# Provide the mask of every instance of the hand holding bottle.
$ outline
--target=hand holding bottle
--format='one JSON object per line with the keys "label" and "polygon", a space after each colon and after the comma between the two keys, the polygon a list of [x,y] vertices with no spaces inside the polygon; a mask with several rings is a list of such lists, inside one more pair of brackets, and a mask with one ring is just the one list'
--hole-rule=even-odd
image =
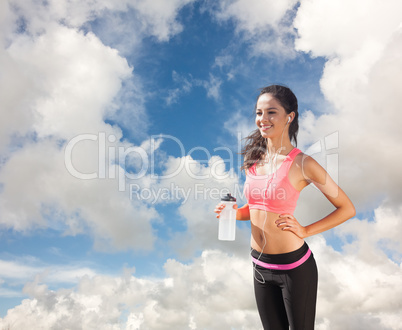
{"label": "hand holding bottle", "polygon": [[[226,204],[224,203],[220,203],[218,204],[217,204],[214,210],[215,213],[217,213],[216,218],[220,218],[221,213],[226,206]],[[233,209],[237,210],[238,209],[238,205],[236,204],[237,203],[233,204]]]}
{"label": "hand holding bottle", "polygon": [[218,236],[219,240],[235,240],[236,222],[236,215],[237,209],[236,198],[230,195],[232,194],[228,194],[221,199],[221,203],[217,205],[215,209],[215,213],[218,213],[217,218],[219,218],[219,234]]}

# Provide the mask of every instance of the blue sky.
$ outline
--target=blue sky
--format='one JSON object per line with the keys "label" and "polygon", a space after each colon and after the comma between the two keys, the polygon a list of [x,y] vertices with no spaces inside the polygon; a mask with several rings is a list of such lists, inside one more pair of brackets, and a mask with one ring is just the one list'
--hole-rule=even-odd
{"label": "blue sky", "polygon": [[[190,1],[147,1],[123,0],[112,3],[101,0],[79,3],[64,1],[40,3],[34,1],[8,0],[0,5],[0,326],[21,329],[33,324],[47,329],[63,323],[65,327],[93,329],[255,329],[260,326],[252,291],[251,263],[248,255],[250,234],[249,223],[238,223],[236,242],[218,242],[218,225],[213,210],[219,195],[242,187],[244,179],[237,153],[244,137],[254,129],[253,108],[259,88],[276,82],[289,86],[298,97],[300,117],[299,148],[316,158],[331,174],[356,205],[358,215],[336,229],[308,239],[319,265],[320,278],[317,329],[347,329],[358,323],[366,329],[396,329],[401,321],[401,221],[400,186],[402,179],[398,169],[400,133],[397,108],[402,100],[398,91],[402,81],[400,3],[356,0],[327,3],[316,1]],[[311,186],[302,192],[295,215],[305,225],[326,216],[334,207]],[[73,176],[71,166],[81,173],[96,173],[96,179],[87,180]],[[76,138],[71,157],[66,152]],[[103,163],[106,171],[102,179],[99,170]],[[245,202],[241,195],[237,195],[240,204]]]}

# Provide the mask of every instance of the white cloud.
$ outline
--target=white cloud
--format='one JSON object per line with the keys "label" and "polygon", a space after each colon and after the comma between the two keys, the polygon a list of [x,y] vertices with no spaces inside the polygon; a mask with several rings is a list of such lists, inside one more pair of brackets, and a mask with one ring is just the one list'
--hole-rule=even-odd
{"label": "white cloud", "polygon": [[31,297],[7,312],[7,316],[0,320],[0,325],[4,327],[10,325],[15,329],[21,329],[33,324],[37,327],[50,329],[59,326],[66,328],[107,329],[123,328],[130,329],[130,325],[143,329],[161,329],[172,328],[177,329],[200,328],[223,329],[229,324],[237,328],[250,329],[258,328],[259,321],[255,306],[252,288],[250,260],[234,257],[218,251],[206,251],[191,264],[186,265],[174,260],[168,260],[165,264],[166,277],[159,279],[144,279],[133,277],[128,270],[120,277],[97,275],[91,278],[83,276],[75,288],[69,289],[50,290],[46,285],[36,280],[26,285],[24,291]]}
{"label": "white cloud", "polygon": [[[112,102],[113,98],[121,87],[122,80],[130,78],[132,69],[128,66],[127,61],[119,56],[117,51],[104,46],[92,33],[84,34],[75,30],[56,25],[53,29],[33,40],[23,35],[15,38],[13,44],[6,50],[17,67],[25,73],[32,85],[30,92],[31,93],[32,111],[36,117],[32,127],[40,137],[51,135],[55,135],[61,138],[68,139],[80,133],[88,133],[100,130],[105,130],[103,119],[107,105]],[[21,86],[19,90],[25,91],[27,86]],[[24,110],[29,113],[29,108]]]}
{"label": "white cloud", "polygon": [[[341,253],[333,250],[330,246],[326,245],[322,237],[318,236],[311,239],[310,245],[316,258],[319,270],[319,286],[317,310],[317,329],[339,329],[362,327],[369,329],[397,329],[401,321],[399,312],[402,302],[399,290],[401,278],[401,267],[393,262],[385,256],[375,259],[368,251],[364,259],[352,249]],[[358,249],[364,250],[364,244]]]}
{"label": "white cloud", "polygon": [[[242,188],[239,184],[237,173],[232,170],[228,171],[225,168],[225,162],[217,155],[205,154],[206,160],[202,162],[194,160],[190,155],[177,158],[169,157],[164,160],[164,168],[159,178],[150,185],[141,184],[141,189],[146,190],[148,198],[143,200],[148,202],[152,205],[172,203],[181,203],[178,207],[178,214],[183,219],[187,231],[172,233],[170,243],[177,252],[184,258],[191,258],[197,251],[209,248],[218,248],[241,254],[241,246],[249,242],[249,229],[238,228],[236,241],[229,244],[218,241],[218,222],[213,211],[216,205],[220,202],[220,198],[230,192],[239,199],[243,196]],[[237,161],[229,150],[226,160],[226,166]],[[140,191],[135,196],[147,196]]]}
{"label": "white cloud", "polygon": [[396,208],[392,208],[385,206],[381,206],[374,211],[374,219],[366,219],[361,221],[355,220],[348,222],[335,230],[341,236],[346,238],[343,249],[353,252],[361,259],[370,259],[378,262],[385,257],[384,252],[392,256],[396,262],[402,262],[402,242],[400,236],[402,229],[402,224],[400,220],[402,215],[402,205]]}
{"label": "white cloud", "polygon": [[[340,182],[356,204],[369,210],[374,208],[366,203],[381,194],[387,202],[376,210],[374,221],[351,220],[335,231],[346,242],[343,252],[335,252],[319,235],[310,241],[320,269],[320,281],[317,323],[319,329],[344,329],[349,326],[370,329],[394,329],[401,325],[401,266],[394,261],[399,260],[401,251],[399,232],[401,178],[398,166],[398,142],[401,138],[397,110],[401,101],[401,34],[397,15],[401,10],[399,1],[379,5],[371,0],[363,10],[351,10],[358,2],[341,1],[333,4],[303,0],[295,21],[299,34],[297,49],[328,58],[321,84],[324,95],[334,106],[334,113],[318,116],[308,112],[301,122],[301,141],[306,146],[335,131],[340,131]],[[132,202],[117,192],[117,183],[111,180],[79,181],[68,174],[64,166],[64,153],[57,141],[49,136],[67,139],[76,134],[101,131],[121,137],[120,130],[105,124],[103,120],[122,84],[131,74],[131,69],[117,52],[103,45],[95,35],[75,30],[103,10],[125,10],[114,2],[96,2],[96,9],[86,3],[51,1],[46,8],[37,3],[18,1],[17,12],[26,19],[18,23],[31,37],[13,35],[7,22],[0,30],[6,46],[0,49],[0,60],[7,73],[0,78],[1,121],[0,150],[4,150],[14,132],[22,135],[36,131],[42,137],[34,143],[24,140],[21,148],[9,154],[0,172],[2,225],[24,231],[35,226],[52,226],[70,233],[90,232],[99,248],[140,248],[152,243],[153,238],[149,221],[158,216],[155,211],[140,203]],[[62,323],[66,328],[109,329],[123,327],[162,329],[168,324],[171,328],[223,328],[229,325],[253,329],[259,326],[251,285],[250,261],[238,251],[247,246],[248,234],[244,229],[235,244],[235,257],[216,251],[205,251],[189,265],[170,259],[165,266],[167,277],[160,279],[140,279],[126,273],[120,278],[101,275],[81,278],[77,288],[52,291],[38,279],[26,285],[25,292],[32,297],[13,309],[0,321],[1,327],[26,328],[33,324],[47,328],[56,328]],[[273,12],[254,6],[246,7],[244,1],[221,2],[216,15],[222,21],[235,19],[239,33],[250,34],[249,41],[256,52],[271,51],[283,54],[289,51],[286,37],[292,34],[285,11],[295,2],[268,3]],[[179,208],[180,215],[186,219],[188,230],[176,245],[186,253],[209,246],[231,250],[234,246],[217,242],[217,223],[212,210],[216,202],[207,198],[200,200],[193,198]],[[144,29],[140,31],[163,41],[182,30],[174,15],[188,2],[133,2],[129,4],[143,17]],[[97,170],[97,148],[90,141],[75,149],[75,166],[84,171]],[[311,203],[302,203],[299,212],[304,221],[313,221],[327,206],[307,209]],[[195,180],[183,172],[170,181],[160,182],[160,188],[171,183],[194,189]],[[201,182],[208,188],[234,187],[236,179],[224,181],[206,180]],[[73,269],[62,274],[67,282],[90,271]],[[2,1],[0,15],[3,23],[12,20],[7,6]],[[32,274],[37,270],[14,264],[2,265]],[[209,174],[212,164],[204,167],[193,164],[200,174]],[[174,169],[182,159],[170,158],[166,169]],[[262,31],[272,31],[271,39],[260,39]],[[263,19],[268,17],[282,27],[278,30]],[[338,27],[340,16],[333,13],[342,13],[345,24]],[[83,78],[88,90],[77,88]],[[75,52],[63,48],[63,38]],[[84,71],[79,71],[81,50]],[[95,70],[93,75],[84,74],[87,69]],[[61,18],[69,27],[58,25]],[[81,114],[83,104],[89,111]],[[73,98],[80,96],[80,104]],[[384,251],[393,255],[391,260]]]}
{"label": "white cloud", "polygon": [[[64,163],[64,150],[57,147],[51,142],[27,145],[22,149],[14,153],[2,169],[0,173],[0,180],[4,185],[0,203],[2,211],[1,223],[6,227],[24,231],[37,227],[45,228],[49,226],[73,235],[80,233],[88,233],[94,236],[95,244],[98,249],[103,249],[151,248],[154,240],[150,221],[158,217],[155,210],[144,205],[140,202],[131,202],[127,193],[119,192],[117,180],[104,179],[90,180],[82,180],[71,175],[67,170]],[[80,157],[75,166],[81,171],[97,169],[98,162],[93,153],[96,149],[93,144],[78,150]],[[29,164],[29,168],[23,169],[24,164]]]}
{"label": "white cloud", "polygon": [[[357,0],[348,1],[344,0],[334,2],[311,0],[301,1],[294,24],[298,31],[299,37],[296,41],[296,48],[303,51],[310,52],[315,56],[324,56],[330,58],[336,56],[343,57],[350,57],[357,53],[367,50],[373,51],[375,56],[382,51],[392,35],[401,22],[399,13],[402,8],[401,2],[396,0],[387,1],[386,3],[376,0],[371,0],[365,1],[363,6],[361,1]],[[365,56],[369,55],[367,51]]]}
{"label": "white cloud", "polygon": [[2,69],[2,75],[0,75],[0,99],[1,103],[0,112],[0,152],[4,151],[5,147],[9,144],[10,140],[12,134],[25,134],[29,131],[34,119],[33,113],[25,110],[30,105],[29,94],[29,89],[32,88],[32,83],[25,73],[18,66],[9,54],[0,46],[0,58]]}
{"label": "white cloud", "polygon": [[269,28],[273,29],[277,28],[280,22],[288,11],[297,3],[293,0],[287,1],[263,1],[265,2],[255,1],[252,2],[244,0],[223,0],[219,2],[219,9],[216,13],[217,19],[224,20],[234,19],[237,23],[237,28],[240,30],[245,30],[251,33],[260,32]]}
{"label": "white cloud", "polygon": [[[349,9],[358,5],[359,1],[350,2],[346,1],[328,4],[318,1],[302,1],[293,24],[298,30],[299,37],[296,41],[297,50],[311,53],[315,56],[324,56],[328,57],[320,83],[323,94],[331,106],[331,112],[322,114],[318,111],[306,111],[300,116],[299,147],[305,152],[311,145],[321,141],[325,144],[325,138],[337,131],[339,138],[338,149],[327,151],[338,154],[339,159],[338,168],[335,174],[339,177],[339,184],[347,193],[360,211],[371,210],[383,200],[387,201],[390,206],[398,207],[401,196],[402,177],[398,168],[398,144],[402,137],[398,119],[398,107],[402,100],[398,89],[402,84],[402,63],[400,55],[402,48],[402,35],[398,14],[401,10],[399,2],[389,2],[384,6],[378,2],[372,2],[361,11],[354,11]],[[297,211],[301,216],[313,211],[314,219],[329,209],[323,197],[307,191],[302,194],[303,201],[299,203]],[[252,130],[252,126],[237,123],[250,123],[249,119],[242,115],[233,118],[234,125],[246,135]],[[320,207],[307,211],[311,202],[319,203]],[[226,127],[233,128],[230,122]],[[342,17],[341,23],[337,17]]]}
{"label": "white cloud", "polygon": [[213,99],[218,102],[220,98],[220,87],[223,81],[210,73],[208,80],[204,80],[195,78],[191,75],[187,78],[183,75],[178,74],[175,70],[172,73],[172,77],[174,84],[179,85],[179,87],[172,89],[168,90],[168,95],[165,99],[167,104],[170,105],[176,103],[180,97],[188,93],[192,90],[194,86],[199,86],[205,88],[208,97]]}
{"label": "white cloud", "polygon": [[28,297],[30,284],[23,290],[20,289],[33,280],[36,283],[45,282],[53,287],[59,288],[65,285],[75,285],[84,277],[91,278],[96,275],[96,271],[85,265],[76,264],[60,265],[55,265],[47,264],[33,257],[28,256],[20,257],[12,257],[12,261],[9,255],[7,260],[0,260],[0,297],[4,297],[8,298],[12,297],[17,298]]}
{"label": "white cloud", "polygon": [[128,0],[128,3],[138,11],[142,20],[146,22],[147,26],[147,30],[149,30],[149,34],[156,36],[161,41],[167,41],[174,35],[182,31],[183,28],[181,24],[175,20],[178,13],[182,8],[194,0],[175,0],[171,1],[157,0],[152,2],[144,0]]}
{"label": "white cloud", "polygon": [[[146,33],[165,41],[181,30],[181,26],[176,20],[177,13],[190,1],[160,2],[132,1],[118,3],[100,0],[91,3],[75,1],[26,2],[17,0],[13,4],[1,3],[5,10],[1,18],[7,27],[3,31],[4,46],[0,51],[0,60],[6,69],[0,79],[0,151],[5,159],[0,172],[2,214],[0,221],[4,227],[25,231],[40,227],[52,227],[67,234],[88,233],[94,237],[95,245],[98,249],[122,249],[133,248],[148,249],[153,246],[154,237],[150,221],[158,218],[157,212],[140,201],[131,202],[127,193],[120,193],[117,180],[107,178],[117,174],[112,163],[119,160],[116,155],[108,156],[109,147],[131,150],[138,147],[126,142],[121,142],[122,132],[118,126],[110,126],[104,122],[105,118],[121,120],[134,118],[136,122],[129,128],[136,131],[137,138],[142,136],[147,126],[144,117],[144,98],[140,80],[132,78],[132,69],[117,50],[104,45],[94,33],[80,30],[84,25],[107,12],[121,13],[131,8],[138,14],[137,20],[145,24],[143,30],[131,32],[141,39]],[[92,134],[96,141],[81,141],[73,150],[72,166],[82,173],[98,172],[103,161],[101,153],[106,152],[106,167],[111,169],[106,179],[79,180],[67,172],[64,149],[68,141],[81,134]],[[100,150],[100,133],[114,137],[115,141],[105,143],[104,150]],[[125,162],[135,167],[134,155],[130,153]],[[17,150],[12,139],[17,134],[19,139]]]}
{"label": "white cloud", "polygon": [[[7,227],[19,230],[27,230],[37,227],[52,227],[70,234],[87,233],[93,235],[97,249],[124,249],[138,247],[148,249],[152,247],[153,237],[150,219],[158,217],[156,212],[140,203],[132,204],[127,195],[119,193],[116,180],[96,180],[86,181],[75,178],[66,169],[64,148],[67,141],[77,135],[93,133],[98,142],[80,142],[73,150],[73,166],[83,173],[97,172],[101,161],[99,151],[99,132],[115,136],[118,144],[122,134],[118,127],[112,127],[103,121],[106,113],[110,113],[110,107],[124,80],[131,78],[131,70],[126,61],[118,55],[117,51],[103,45],[92,32],[85,35],[77,30],[54,24],[50,30],[30,39],[27,35],[16,36],[13,42],[6,50],[8,60],[15,65],[11,67],[20,74],[11,78],[12,93],[4,95],[14,95],[9,107],[1,107],[4,123],[8,126],[7,135],[17,131],[21,134],[36,133],[36,142],[25,139],[22,147],[7,155],[7,160],[0,171],[0,180],[3,186],[1,202],[2,216],[0,222]],[[20,117],[29,119],[28,123],[19,121]],[[126,148],[133,146],[119,143]],[[104,148],[108,150],[109,142]]]}
{"label": "white cloud", "polygon": [[222,81],[218,78],[211,74],[210,73],[209,79],[210,80],[202,83],[202,84],[204,88],[205,88],[207,92],[207,96],[214,99],[215,100],[219,100],[220,96],[220,87],[222,83]]}
{"label": "white cloud", "polygon": [[[333,107],[330,113],[317,115],[310,111],[304,113],[300,120],[299,144],[302,151],[318,141],[325,142],[325,138],[335,132],[339,134],[339,147],[328,152],[339,156],[338,171],[340,185],[348,194],[360,212],[374,211],[375,219],[363,220],[353,219],[337,228],[332,234],[343,242],[343,252],[337,252],[323,242],[320,236],[310,239],[319,267],[319,297],[317,321],[317,329],[337,329],[354,328],[377,329],[398,329],[401,323],[399,312],[402,305],[401,294],[396,287],[400,286],[401,265],[400,213],[401,177],[398,165],[401,159],[398,144],[402,137],[398,119],[399,105],[402,101],[399,90],[402,83],[402,63],[400,55],[402,50],[402,35],[400,27],[400,2],[389,2],[385,5],[379,2],[370,2],[361,10],[352,10],[362,2],[354,1],[344,1],[333,3],[318,1],[302,1],[294,23],[300,36],[296,42],[297,50],[309,52],[314,56],[324,56],[328,58],[321,81],[321,88],[325,97]],[[319,219],[331,212],[332,206],[316,189],[308,188],[302,194],[295,215],[304,225]],[[243,118],[241,122],[249,122]]]}
{"label": "white cloud", "polygon": [[213,66],[217,66],[221,69],[226,66],[230,66],[233,60],[233,56],[231,55],[220,55],[215,58],[215,62]]}
{"label": "white cloud", "polygon": [[[392,205],[398,205],[401,196],[399,188],[402,180],[398,166],[400,156],[396,151],[402,137],[397,118],[399,106],[402,102],[401,93],[397,92],[402,83],[402,63],[400,55],[402,48],[402,32],[400,28],[400,21],[396,13],[401,11],[400,2],[389,2],[384,6],[378,2],[370,2],[370,6],[366,6],[362,9],[366,16],[360,17],[362,11],[351,11],[351,7],[355,6],[358,2],[336,2],[337,12],[341,12],[345,22],[352,21],[357,23],[347,25],[349,30],[345,31],[346,27],[340,26],[339,30],[333,30],[335,16],[331,6],[322,6],[322,2],[314,1],[302,2],[295,21],[299,34],[298,47],[304,51],[310,51],[314,54],[331,57],[326,64],[320,84],[324,97],[333,104],[335,112],[316,117],[310,114],[301,121],[301,141],[307,145],[335,131],[339,131],[339,166],[340,182],[359,209],[371,209],[373,201],[385,198]],[[322,36],[330,36],[323,47]]]}
{"label": "white cloud", "polygon": [[[319,116],[309,112],[302,117],[300,139],[305,146],[323,138],[333,132],[339,132],[339,165],[339,182],[360,211],[375,211],[374,219],[362,220],[352,219],[334,231],[343,239],[345,253],[335,254],[319,263],[329,269],[329,273],[320,274],[321,288],[332,294],[331,299],[318,307],[326,310],[325,317],[321,325],[323,329],[363,328],[368,329],[398,329],[401,322],[399,312],[402,305],[401,294],[398,290],[400,278],[401,242],[399,235],[400,201],[400,187],[402,180],[398,166],[400,158],[398,143],[402,138],[397,117],[399,105],[402,101],[399,91],[401,84],[402,63],[401,58],[402,36],[398,12],[402,10],[400,2],[392,1],[386,4],[371,0],[362,7],[360,1],[339,1],[334,3],[315,1],[302,1],[294,22],[300,36],[296,43],[297,49],[328,58],[320,84],[324,97],[333,104],[333,112]],[[303,213],[307,214],[307,208],[313,201],[320,202],[316,196],[305,204]]]}
{"label": "white cloud", "polygon": [[213,68],[218,67],[221,73],[224,72],[226,73],[226,79],[229,81],[233,80],[237,73],[237,68],[232,65],[234,60],[233,56],[228,54],[224,54],[226,55],[221,55],[216,57],[213,66],[212,65]]}
{"label": "white cloud", "polygon": [[[188,265],[172,259],[167,260],[164,266],[166,274],[160,278],[139,278],[132,275],[130,270],[126,269],[120,278],[99,274],[92,277],[83,276],[75,288],[69,289],[50,290],[45,283],[37,279],[25,286],[24,292],[31,297],[9,311],[0,321],[1,326],[13,325],[14,329],[23,329],[30,324],[49,329],[60,325],[71,328],[100,329],[129,328],[140,329],[205,329],[221,329],[225,328],[258,329],[261,325],[254,301],[252,268],[249,256],[236,256],[216,250],[205,250]],[[337,252],[327,245],[323,237],[319,235],[309,240],[319,268],[319,284],[316,328],[322,330],[331,329],[342,329],[362,326],[368,329],[397,329],[402,321],[399,311],[401,307],[402,268],[386,257],[376,260],[362,258],[351,250]]]}
{"label": "white cloud", "polygon": [[193,0],[183,0],[165,1],[161,0],[155,1],[133,0],[118,1],[119,8],[113,9],[112,5],[108,10],[101,11],[96,19],[96,24],[91,27],[104,43],[118,49],[121,54],[134,58],[141,57],[140,47],[143,37],[153,36],[158,42],[166,42],[171,38],[180,33],[183,29],[182,24],[178,21],[178,17],[181,10],[187,6],[190,6]]}
{"label": "white cloud", "polygon": [[87,276],[90,278],[96,275],[95,271],[89,268],[78,265],[47,265],[35,258],[25,256],[22,258],[14,258],[14,260],[0,260],[0,281],[5,282],[6,279],[8,285],[17,286],[25,283],[35,278],[41,281],[45,281],[53,285],[71,283],[76,284],[80,278]]}
{"label": "white cloud", "polygon": [[225,22],[231,20],[235,22],[236,32],[240,34],[244,40],[250,44],[250,54],[256,56],[294,57],[293,45],[294,32],[291,25],[291,21],[287,15],[297,2],[296,0],[278,1],[255,1],[251,2],[246,0],[222,0],[217,3],[206,2],[214,9],[209,9],[212,15],[220,22]]}
{"label": "white cloud", "polygon": [[[224,127],[232,136],[237,138],[237,135],[240,134],[240,137],[243,138],[247,137],[250,133],[256,129],[256,126],[253,120],[250,120],[249,117],[245,117],[244,114],[248,112],[251,113],[251,111],[238,110],[238,111],[233,114],[229,117],[227,121],[224,122]],[[239,140],[238,143],[242,143]]]}
{"label": "white cloud", "polygon": [[[125,12],[134,11],[135,15],[130,21],[136,21],[142,29],[128,29],[121,34],[129,33],[132,39],[139,40],[147,35],[153,35],[164,42],[181,30],[181,25],[176,20],[178,12],[191,1],[181,0],[167,2],[163,1],[153,2],[135,0],[131,1],[115,2],[107,0],[96,0],[90,3],[77,1],[49,1],[45,3],[15,0],[12,4],[1,2],[3,7],[1,21],[5,48],[0,50],[0,58],[6,70],[0,78],[0,99],[2,106],[0,115],[2,127],[0,139],[0,147],[7,145],[9,136],[14,133],[24,134],[28,131],[35,129],[39,136],[57,134],[69,139],[74,134],[98,130],[103,124],[104,115],[113,116],[109,109],[116,114],[126,107],[119,103],[119,109],[113,108],[111,102],[121,88],[122,82],[132,80],[131,69],[126,60],[119,55],[117,50],[106,47],[91,31],[85,34],[78,30],[95,19],[103,18],[104,14],[110,19]],[[140,101],[135,112],[141,114],[141,97],[135,97]],[[136,85],[131,91],[143,93]],[[141,115],[137,115],[141,122],[145,122]],[[127,117],[124,113],[117,118]],[[132,102],[133,96],[127,96]],[[139,42],[134,43],[139,46]]]}
{"label": "white cloud", "polygon": [[[9,34],[11,32],[12,28],[12,22],[13,20],[10,11],[9,5],[6,1],[2,1],[0,4],[0,42],[2,47],[5,42],[5,36]],[[0,47],[1,50],[3,48],[1,47]]]}
{"label": "white cloud", "polygon": [[172,79],[174,83],[179,85],[179,87],[174,89],[168,90],[168,96],[166,97],[166,101],[167,105],[170,105],[178,102],[179,97],[183,95],[184,94],[189,93],[193,87],[193,78],[190,74],[189,78],[186,78],[186,77],[179,74],[175,71],[173,71],[172,74]]}
{"label": "white cloud", "polygon": [[118,15],[133,9],[134,19],[139,21],[140,33],[154,36],[161,41],[166,41],[174,35],[182,31],[182,25],[176,19],[178,13],[183,7],[192,2],[192,0],[157,1],[131,0],[116,1],[106,0],[95,0],[90,2],[57,0],[50,0],[45,3],[19,0],[13,0],[12,7],[14,13],[23,19],[24,25],[29,32],[34,34],[40,34],[50,26],[56,22],[61,22],[70,27],[78,28],[108,13],[114,13]]}

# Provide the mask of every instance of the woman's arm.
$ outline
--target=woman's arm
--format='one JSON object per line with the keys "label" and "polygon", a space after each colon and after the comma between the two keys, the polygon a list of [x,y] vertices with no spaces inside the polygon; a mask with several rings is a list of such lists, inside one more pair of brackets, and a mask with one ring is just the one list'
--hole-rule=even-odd
{"label": "woman's arm", "polygon": [[280,218],[276,222],[282,229],[294,232],[299,237],[304,238],[321,233],[337,226],[349,219],[355,216],[356,213],[354,205],[345,193],[333,180],[326,171],[319,163],[309,156],[305,156],[302,166],[303,174],[307,182],[312,183],[317,187],[336,208],[334,211],[322,219],[305,227],[301,226],[293,216],[288,214],[280,215]]}
{"label": "woman's arm", "polygon": [[250,215],[249,206],[250,205],[246,204],[240,208],[237,209],[236,218],[236,220],[244,221],[246,220],[250,220]]}
{"label": "woman's arm", "polygon": [[[333,228],[337,226],[356,215],[355,209],[352,203],[343,191],[339,187],[341,197],[336,199],[336,200],[333,204],[337,207],[334,211],[322,219],[305,227],[306,230],[305,237],[307,237],[318,234]],[[328,200],[329,199],[327,195]]]}

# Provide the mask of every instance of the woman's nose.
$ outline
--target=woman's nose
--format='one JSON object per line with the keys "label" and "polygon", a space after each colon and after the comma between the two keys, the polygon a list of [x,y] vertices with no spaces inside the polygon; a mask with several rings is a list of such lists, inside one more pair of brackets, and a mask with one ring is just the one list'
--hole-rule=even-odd
{"label": "woman's nose", "polygon": [[269,115],[267,114],[263,114],[261,120],[261,121],[266,122],[270,121]]}

